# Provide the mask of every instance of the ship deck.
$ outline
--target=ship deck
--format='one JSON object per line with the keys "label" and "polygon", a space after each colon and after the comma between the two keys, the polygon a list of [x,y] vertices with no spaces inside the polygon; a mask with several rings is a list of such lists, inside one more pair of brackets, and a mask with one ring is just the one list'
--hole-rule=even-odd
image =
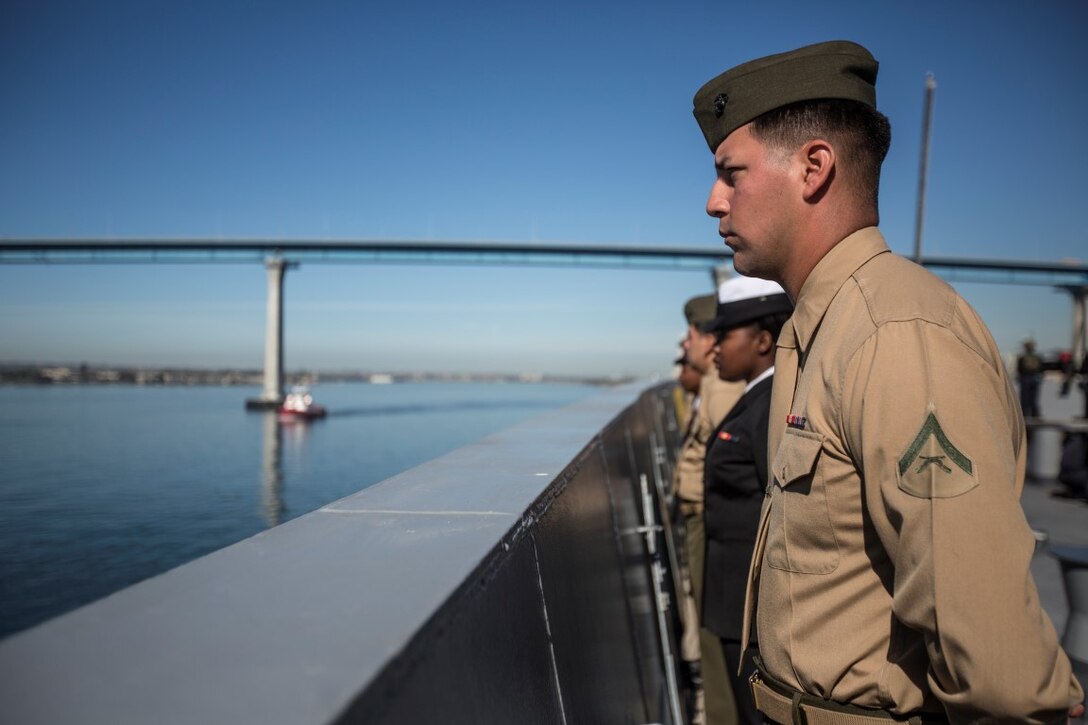
{"label": "ship deck", "polygon": [[[1063,632],[1068,609],[1059,563],[1049,550],[1054,546],[1088,546],[1088,505],[1081,500],[1061,498],[1052,495],[1063,488],[1055,479],[1034,480],[1029,478],[1022,495],[1022,504],[1027,520],[1034,530],[1045,534],[1045,540],[1038,548],[1032,563],[1032,570],[1043,606],[1052,619],[1059,634]],[[1041,387],[1040,406],[1046,421],[1071,422],[1083,411],[1083,394],[1076,387],[1064,398],[1059,395],[1060,379],[1048,376]]]}

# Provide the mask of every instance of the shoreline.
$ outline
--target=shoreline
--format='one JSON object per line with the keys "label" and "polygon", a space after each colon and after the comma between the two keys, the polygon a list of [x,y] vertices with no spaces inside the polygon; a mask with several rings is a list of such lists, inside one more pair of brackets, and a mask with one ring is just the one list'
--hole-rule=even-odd
{"label": "shoreline", "polygon": [[[0,364],[0,386],[96,386],[105,385],[154,386],[217,386],[260,387],[263,383],[263,371],[254,369],[112,366],[47,364]],[[284,386],[347,382],[367,384],[419,383],[437,382],[442,383],[567,384],[606,386],[620,385],[635,380],[633,376],[614,377],[561,375],[526,373],[416,372],[364,371],[315,371],[304,370],[284,372]]]}

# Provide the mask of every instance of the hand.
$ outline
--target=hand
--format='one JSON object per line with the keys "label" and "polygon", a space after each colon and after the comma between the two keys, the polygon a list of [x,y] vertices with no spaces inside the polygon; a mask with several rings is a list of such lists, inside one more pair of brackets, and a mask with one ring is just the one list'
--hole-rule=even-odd
{"label": "hand", "polygon": [[1070,723],[1075,719],[1080,717],[1084,715],[1085,711],[1085,707],[1083,703],[1074,706],[1070,709],[1069,713],[1069,717]]}

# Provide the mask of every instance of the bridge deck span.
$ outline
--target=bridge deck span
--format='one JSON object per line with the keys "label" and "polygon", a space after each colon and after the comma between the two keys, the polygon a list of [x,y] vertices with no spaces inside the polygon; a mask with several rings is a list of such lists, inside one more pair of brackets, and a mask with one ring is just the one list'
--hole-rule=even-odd
{"label": "bridge deck span", "polygon": [[[7,239],[0,239],[0,264],[153,264],[262,263],[270,257],[281,257],[288,261],[323,264],[404,264],[565,266],[686,270],[702,270],[731,263],[733,253],[716,240],[703,246],[588,244],[461,241],[457,242],[368,240],[274,239],[213,240],[209,239]],[[1088,285],[1088,265],[1078,261],[1048,262],[938,257],[924,257],[920,263],[949,281],[1077,287]]]}

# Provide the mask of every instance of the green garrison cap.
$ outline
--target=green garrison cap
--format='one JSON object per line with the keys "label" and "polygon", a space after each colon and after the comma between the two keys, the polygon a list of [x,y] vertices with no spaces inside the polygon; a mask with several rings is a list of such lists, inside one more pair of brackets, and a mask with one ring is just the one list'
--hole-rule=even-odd
{"label": "green garrison cap", "polygon": [[850,99],[876,108],[875,83],[879,64],[864,47],[849,41],[829,41],[750,61],[730,69],[705,84],[694,96],[694,115],[713,153],[730,133],[768,111],[799,101],[821,99]]}
{"label": "green garrison cap", "polygon": [[684,310],[685,317],[689,325],[694,325],[698,327],[715,319],[717,299],[715,294],[708,294],[691,298],[685,305]]}

